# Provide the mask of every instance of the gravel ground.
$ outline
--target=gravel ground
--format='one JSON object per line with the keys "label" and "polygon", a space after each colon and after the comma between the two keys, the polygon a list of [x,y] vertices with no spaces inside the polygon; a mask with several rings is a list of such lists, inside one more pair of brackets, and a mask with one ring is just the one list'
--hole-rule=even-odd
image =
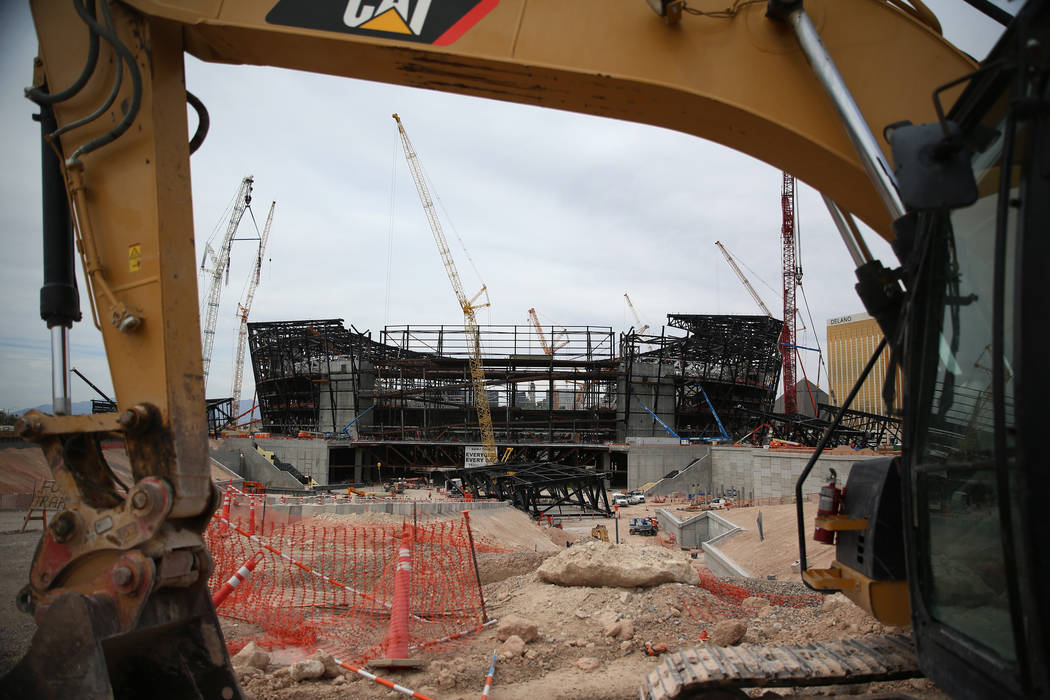
{"label": "gravel ground", "polygon": [[42,529],[40,521],[31,521],[25,532],[20,532],[24,519],[24,511],[0,511],[0,675],[5,673],[16,664],[28,647],[36,626],[32,618],[18,610],[14,602],[17,594],[28,581],[29,566],[39,540]]}

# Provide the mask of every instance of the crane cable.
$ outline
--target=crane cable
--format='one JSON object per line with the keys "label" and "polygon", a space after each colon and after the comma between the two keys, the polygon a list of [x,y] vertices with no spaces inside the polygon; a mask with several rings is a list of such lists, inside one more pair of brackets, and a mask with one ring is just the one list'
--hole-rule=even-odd
{"label": "crane cable", "polygon": [[465,244],[445,206],[441,197],[429,176],[421,161],[418,164],[424,178],[428,184],[433,198],[440,207],[446,221],[452,230],[462,250],[484,291],[484,304],[487,308],[486,317],[491,324],[491,307],[487,287]]}
{"label": "crane cable", "polygon": [[395,230],[395,201],[396,189],[397,155],[400,140],[398,135],[395,131],[393,138],[390,191],[390,201],[388,215],[388,242],[386,272],[386,280],[384,314],[384,326],[389,325],[390,315],[390,304],[392,273],[393,245]]}

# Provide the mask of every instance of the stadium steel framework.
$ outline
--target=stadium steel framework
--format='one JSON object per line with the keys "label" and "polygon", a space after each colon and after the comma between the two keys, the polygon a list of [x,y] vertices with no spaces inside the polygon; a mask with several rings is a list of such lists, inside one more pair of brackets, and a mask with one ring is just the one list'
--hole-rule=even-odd
{"label": "stadium steel framework", "polygon": [[659,335],[626,334],[622,340],[621,353],[626,381],[635,395],[648,397],[650,401],[625,402],[623,420],[629,434],[665,435],[664,429],[636,404],[641,403],[653,413],[657,414],[683,438],[710,438],[720,436],[720,429],[708,403],[708,398],[729,435],[744,435],[755,427],[752,412],[768,413],[772,410],[781,369],[781,361],[777,346],[783,322],[765,316],[707,315],[669,314],[669,328],[685,331],[685,335],[670,335],[666,326]]}
{"label": "stadium steel framework", "polygon": [[336,432],[371,404],[371,398],[366,396],[374,369],[374,362],[385,355],[385,349],[366,333],[344,327],[342,319],[248,323],[248,341],[264,432],[292,435],[300,433]]}
{"label": "stadium steel framework", "polygon": [[[616,379],[620,377],[614,335],[610,327],[580,326],[547,329],[542,341],[550,340],[545,354],[539,332],[532,326],[490,325],[480,327],[483,366],[496,439],[503,443],[603,443],[615,437]],[[386,326],[380,339],[387,356],[377,360],[374,396],[376,407],[369,435],[374,439],[470,442],[479,442],[469,368],[466,332],[462,326]]]}
{"label": "stadium steel framework", "polygon": [[[749,411],[755,423],[765,428],[747,437],[749,441],[757,443],[774,439],[800,443],[806,446],[813,446],[817,444],[825,431],[832,423],[841,407],[823,404],[818,404],[819,416],[815,418],[800,413],[792,415]],[[902,437],[902,421],[896,418],[847,409],[840,424],[829,436],[827,447],[849,446],[874,449],[889,444],[900,445]]]}
{"label": "stadium steel framework", "polygon": [[[671,314],[659,335],[628,332],[617,338],[611,328],[599,326],[548,327],[540,331],[530,325],[482,326],[480,330],[487,389],[498,445],[514,447],[514,465],[560,460],[563,450],[592,450],[622,442],[633,436],[675,436],[704,439],[722,437],[708,400],[731,438],[738,439],[766,422],[774,426],[774,437],[812,444],[818,439],[826,418],[782,417],[772,412],[781,366],[777,345],[782,322],[765,316]],[[472,391],[465,331],[461,326],[419,325],[387,326],[378,341],[337,319],[248,323],[250,349],[264,431],[287,435],[305,434],[349,438],[368,452],[352,463],[422,468],[462,464],[464,445],[480,444]],[[870,445],[896,441],[900,428],[893,419],[850,411],[839,441]],[[577,463],[594,463],[594,454],[583,455],[563,455]],[[333,452],[333,466],[345,466]]]}

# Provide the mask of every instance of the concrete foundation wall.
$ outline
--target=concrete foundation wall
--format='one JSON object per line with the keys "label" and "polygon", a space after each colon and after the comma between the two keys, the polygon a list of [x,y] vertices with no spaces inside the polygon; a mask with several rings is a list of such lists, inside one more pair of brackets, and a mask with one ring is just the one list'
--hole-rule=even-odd
{"label": "concrete foundation wall", "polygon": [[744,529],[713,511],[707,511],[694,514],[662,508],[657,508],[656,513],[661,529],[674,535],[678,546],[692,548],[703,548],[706,553],[711,543],[731,535]]}
{"label": "concrete foundation wall", "polygon": [[658,508],[656,514],[661,530],[673,535],[678,546],[697,549],[701,547],[703,542],[708,539],[708,522],[705,513],[694,515],[683,520],[679,517],[682,513],[677,513],[662,508]]}
{"label": "concrete foundation wall", "polygon": [[661,496],[670,496],[677,493],[689,494],[705,491],[709,488],[712,476],[711,458],[710,449],[701,457],[695,458],[674,477],[663,479],[645,491],[648,497]]}
{"label": "concrete foundation wall", "polygon": [[[629,442],[627,489],[636,489],[644,484],[658,481],[674,469],[682,473],[657,485],[648,491],[649,496],[665,496],[675,492],[684,494],[711,493],[719,495],[730,489],[736,488],[740,497],[769,498],[793,498],[795,490],[795,482],[810,458],[809,454],[745,447],[690,445],[682,445],[674,439],[642,438]],[[803,494],[816,494],[826,482],[829,467],[836,470],[840,484],[844,484],[854,462],[875,458],[871,456],[835,455],[822,455],[804,485]]]}
{"label": "concrete foundation wall", "polygon": [[674,470],[683,470],[694,460],[702,458],[689,472],[691,480],[680,479],[675,490],[692,493],[692,484],[702,485],[709,484],[711,476],[710,467],[710,459],[702,459],[710,454],[711,447],[703,445],[681,445],[679,441],[672,438],[645,438],[631,441],[628,453],[627,482],[627,489],[635,489],[647,483],[659,481],[668,473]]}
{"label": "concrete foundation wall", "polygon": [[704,546],[704,561],[705,567],[712,571],[716,576],[729,577],[737,577],[752,578],[752,574],[736,564],[722,553],[716,546],[708,544]]}
{"label": "concrete foundation wall", "polygon": [[277,457],[282,461],[291,463],[303,475],[313,479],[318,485],[327,485],[329,481],[329,454],[327,441],[320,439],[270,439],[264,438],[255,440],[263,449],[274,452]]}
{"label": "concrete foundation wall", "polygon": [[279,469],[257,451],[249,438],[226,438],[220,446],[214,447],[211,451],[211,458],[233,473],[246,480],[258,482],[270,487],[293,488],[303,487],[292,475]]}
{"label": "concrete foundation wall", "polygon": [[[724,489],[737,488],[741,497],[768,498],[794,497],[795,484],[810,457],[809,453],[794,453],[755,448],[719,446],[712,448],[712,490],[718,494]],[[803,495],[814,494],[826,483],[829,467],[836,470],[840,485],[844,485],[853,462],[874,458],[869,456],[857,457],[850,455],[823,455],[812,470],[803,487]]]}

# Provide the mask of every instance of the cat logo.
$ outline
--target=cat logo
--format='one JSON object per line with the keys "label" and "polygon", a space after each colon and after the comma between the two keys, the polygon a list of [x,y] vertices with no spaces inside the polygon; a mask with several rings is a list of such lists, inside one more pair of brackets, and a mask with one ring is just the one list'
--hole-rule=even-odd
{"label": "cat logo", "polygon": [[308,3],[297,0],[279,0],[266,17],[267,22],[279,25],[355,34],[444,46],[454,42],[496,6],[500,0],[314,0]]}

